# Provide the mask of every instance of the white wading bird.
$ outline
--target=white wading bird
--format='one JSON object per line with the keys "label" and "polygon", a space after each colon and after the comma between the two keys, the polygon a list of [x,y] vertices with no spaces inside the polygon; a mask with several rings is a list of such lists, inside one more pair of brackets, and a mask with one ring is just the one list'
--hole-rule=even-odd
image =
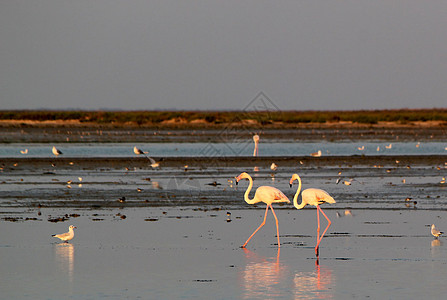
{"label": "white wading bird", "polygon": [[[332,204],[337,202],[325,191],[320,189],[312,188],[306,189],[302,191],[302,201],[299,205],[297,200],[301,189],[301,180],[298,174],[293,174],[290,180],[290,187],[295,180],[298,180],[299,184],[297,191],[294,197],[293,202],[294,206],[298,209],[302,209],[307,205],[311,205],[317,207],[317,219],[318,223],[317,232],[317,243],[315,249],[315,253],[318,258],[319,252],[319,245],[323,237],[331,224],[331,222],[324,212],[322,210],[319,205],[326,203]],[[320,229],[320,223],[319,213],[320,211],[329,223],[321,236],[319,235]]]}
{"label": "white wading bird", "polygon": [[257,134],[253,136],[253,140],[255,144],[253,155],[255,157],[259,156],[258,155],[258,150],[259,138],[260,140],[259,134],[258,136]]}
{"label": "white wading bird", "polygon": [[265,224],[268,210],[270,207],[275,218],[276,223],[278,244],[278,248],[280,248],[279,230],[278,225],[278,220],[271,203],[279,203],[281,202],[290,203],[290,201],[281,191],[276,188],[269,186],[261,186],[256,189],[255,195],[253,199],[249,199],[249,194],[253,186],[253,181],[250,175],[244,172],[236,177],[236,184],[242,179],[249,179],[249,185],[244,195],[245,201],[249,204],[253,204],[263,202],[267,205],[263,222],[261,224],[240,248],[244,248],[259,229]]}

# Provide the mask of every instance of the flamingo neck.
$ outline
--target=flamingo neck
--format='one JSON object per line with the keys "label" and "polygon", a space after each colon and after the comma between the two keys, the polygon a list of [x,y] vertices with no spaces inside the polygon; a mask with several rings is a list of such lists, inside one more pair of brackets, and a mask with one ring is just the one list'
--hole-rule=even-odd
{"label": "flamingo neck", "polygon": [[249,204],[254,204],[258,202],[254,199],[256,198],[250,199],[249,198],[249,194],[253,186],[253,181],[250,175],[246,178],[249,180],[249,185],[244,195],[244,200]]}
{"label": "flamingo neck", "polygon": [[298,209],[302,209],[306,204],[303,200],[300,205],[299,203],[298,205],[298,197],[301,190],[302,184],[300,177],[298,176],[296,179],[298,180],[299,184],[297,191],[293,199],[293,203],[296,208]]}

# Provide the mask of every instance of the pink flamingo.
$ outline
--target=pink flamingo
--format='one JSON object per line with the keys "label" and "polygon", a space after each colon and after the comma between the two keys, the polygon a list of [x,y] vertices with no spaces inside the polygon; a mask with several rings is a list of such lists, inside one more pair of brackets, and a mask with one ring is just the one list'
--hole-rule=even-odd
{"label": "pink flamingo", "polygon": [[[319,205],[326,203],[337,203],[326,191],[320,189],[312,188],[307,189],[302,191],[302,201],[299,205],[297,201],[301,188],[301,180],[298,174],[293,174],[290,180],[290,187],[296,179],[299,182],[299,186],[295,195],[293,201],[294,206],[298,209],[302,209],[307,205],[314,205],[317,209],[317,219],[318,223],[317,232],[317,243],[315,249],[315,253],[318,258],[319,252],[319,245],[323,237],[330,226],[331,222]],[[319,213],[320,211],[327,220],[328,224],[326,228],[321,236],[319,235],[320,229],[320,220]]]}
{"label": "pink flamingo", "polygon": [[255,134],[253,137],[254,142],[255,144],[253,156],[256,157],[258,156],[258,149],[259,139],[260,139],[259,135]]}
{"label": "pink flamingo", "polygon": [[243,171],[240,175],[236,177],[236,184],[242,179],[249,179],[249,185],[245,193],[244,197],[245,201],[249,204],[253,204],[263,202],[267,205],[263,222],[261,224],[253,233],[241,247],[241,248],[245,248],[249,241],[261,227],[265,225],[267,214],[269,207],[270,207],[275,218],[276,222],[277,233],[278,243],[278,249],[280,246],[279,231],[278,224],[278,220],[271,203],[278,203],[283,202],[290,203],[289,199],[278,189],[270,186],[261,186],[256,189],[255,195],[253,199],[249,199],[249,194],[253,186],[253,181],[250,175]]}

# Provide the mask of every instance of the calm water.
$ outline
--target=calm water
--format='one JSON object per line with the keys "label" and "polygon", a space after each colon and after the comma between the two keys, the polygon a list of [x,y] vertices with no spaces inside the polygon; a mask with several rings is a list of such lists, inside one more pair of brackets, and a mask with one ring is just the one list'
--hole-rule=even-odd
{"label": "calm water", "polygon": [[[438,142],[422,143],[409,142],[391,143],[370,142],[364,143],[355,142],[351,143],[319,143],[260,143],[259,150],[259,156],[306,156],[321,149],[322,155],[378,155],[433,155],[446,154],[447,143]],[[149,155],[154,157],[201,156],[251,156],[253,152],[253,143],[239,142],[235,143],[149,143],[137,144],[136,146],[145,151],[149,151]],[[63,152],[64,156],[75,157],[127,157],[134,156],[133,148],[136,144],[114,143],[71,144],[67,143],[54,145]],[[51,149],[53,145],[47,144],[2,144],[0,148],[0,157],[18,157],[25,156],[19,152],[28,148],[28,157],[49,157],[53,155]]]}
{"label": "calm water", "polygon": [[[1,173],[0,257],[1,283],[0,299],[334,299],[445,299],[447,268],[447,244],[444,237],[434,241],[426,225],[435,223],[440,230],[447,231],[446,188],[440,181],[446,174],[446,169],[433,166],[408,167],[396,165],[392,168],[346,167],[341,171],[343,179],[355,178],[351,185],[336,184],[340,168],[299,167],[306,188],[313,186],[326,189],[337,199],[337,203],[323,208],[333,222],[321,244],[319,266],[315,258],[316,212],[314,208],[299,210],[274,205],[279,221],[281,251],[277,252],[275,222],[270,212],[265,226],[252,238],[245,252],[239,247],[262,221],[266,207],[260,204],[258,209],[247,209],[242,197],[247,186],[245,182],[237,187],[227,180],[239,173],[238,167],[215,170],[214,178],[222,185],[211,187],[201,168],[193,168],[187,172],[175,168],[122,170],[73,170],[68,166],[48,166],[48,175],[38,169],[5,168]],[[385,143],[260,143],[260,156],[305,155],[320,149],[326,155],[446,154],[445,143]],[[211,144],[199,143],[163,144],[137,144],[155,157],[232,155],[251,156],[253,143]],[[103,156],[134,157],[133,144],[59,144],[59,148],[69,157]],[[256,186],[264,184],[273,185],[293,196],[296,186],[289,189],[290,174],[299,168],[295,166],[280,166],[280,171],[273,178],[268,166],[261,166],[255,177]],[[0,146],[0,157],[22,157],[19,151],[27,148],[30,157],[52,157],[50,144],[9,144]],[[77,226],[75,238],[68,244],[60,244],[51,234],[66,232],[70,224]],[[127,196],[126,202],[145,203],[143,207],[108,206],[101,203],[115,203],[122,194]],[[51,217],[77,214],[64,222],[48,222]],[[68,190],[66,182],[73,179],[76,184],[79,177],[83,178],[82,187],[77,184]],[[50,207],[54,200],[78,205]],[[174,204],[160,207],[151,204],[164,200]],[[404,201],[408,196],[417,201],[417,205]],[[189,206],[181,205],[192,198],[196,204]],[[42,207],[30,206],[30,202],[43,203]],[[9,221],[7,217],[15,217],[17,222]],[[95,208],[88,203],[100,203]],[[229,221],[227,211],[232,213]],[[326,223],[322,217],[323,230]]]}
{"label": "calm water", "polygon": [[[446,212],[408,210],[399,212],[367,210],[358,211],[353,215],[336,218],[334,210],[325,210],[333,222],[320,247],[320,265],[315,265],[315,210],[276,210],[280,225],[281,251],[277,252],[274,220],[270,212],[265,226],[252,238],[245,251],[239,247],[262,221],[264,210],[232,210],[232,222],[227,222],[226,211],[199,211],[149,207],[145,208],[118,210],[128,217],[124,220],[116,217],[117,211],[103,210],[93,217],[86,210],[76,210],[80,217],[61,223],[32,221],[15,223],[3,222],[0,237],[0,266],[2,274],[2,299],[268,299],[445,299],[447,268],[447,244],[444,239],[433,240],[426,225],[434,220],[442,230],[447,228]],[[60,244],[50,236],[54,233],[65,232],[70,223],[78,226],[75,237],[70,244]],[[64,213],[70,211],[45,209],[41,215]]]}

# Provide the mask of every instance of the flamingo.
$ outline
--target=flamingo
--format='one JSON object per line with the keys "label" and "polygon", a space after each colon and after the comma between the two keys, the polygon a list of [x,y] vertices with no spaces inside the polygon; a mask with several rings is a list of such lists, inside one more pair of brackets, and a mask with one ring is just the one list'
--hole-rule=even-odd
{"label": "flamingo", "polygon": [[61,151],[54,146],[53,145],[52,152],[55,156],[61,155],[59,154],[63,154]]}
{"label": "flamingo", "polygon": [[265,225],[267,214],[269,207],[270,207],[275,218],[276,223],[278,244],[278,248],[280,248],[280,240],[279,235],[278,220],[271,203],[282,203],[280,202],[290,203],[290,201],[281,191],[276,188],[269,186],[261,186],[256,189],[255,195],[253,199],[249,199],[249,194],[253,186],[253,181],[251,176],[245,172],[236,177],[236,184],[242,179],[249,179],[249,185],[244,195],[245,201],[249,204],[253,204],[263,202],[267,205],[263,222],[261,224],[240,248],[244,248],[250,240],[261,227]]}
{"label": "flamingo", "polygon": [[253,137],[253,138],[255,145],[254,151],[253,154],[254,157],[258,156],[258,149],[259,139],[260,139],[259,135],[255,134]]}
{"label": "flamingo", "polygon": [[76,227],[72,225],[70,225],[69,228],[69,232],[64,233],[60,234],[55,234],[51,236],[56,237],[65,242],[69,242],[68,241],[74,238],[74,231],[73,229],[77,228]]}
{"label": "flamingo", "polygon": [[[293,174],[290,180],[290,187],[296,179],[299,183],[299,186],[295,195],[293,201],[294,206],[298,209],[302,209],[307,205],[311,205],[317,207],[317,220],[318,224],[317,231],[317,243],[315,249],[315,253],[318,258],[319,252],[319,245],[323,237],[331,224],[330,220],[319,206],[324,203],[337,203],[326,191],[320,189],[312,188],[306,189],[302,191],[302,201],[299,205],[297,200],[301,189],[301,180],[298,174]],[[321,236],[319,235],[320,229],[320,220],[319,213],[320,211],[327,220],[328,224],[326,228]]]}

